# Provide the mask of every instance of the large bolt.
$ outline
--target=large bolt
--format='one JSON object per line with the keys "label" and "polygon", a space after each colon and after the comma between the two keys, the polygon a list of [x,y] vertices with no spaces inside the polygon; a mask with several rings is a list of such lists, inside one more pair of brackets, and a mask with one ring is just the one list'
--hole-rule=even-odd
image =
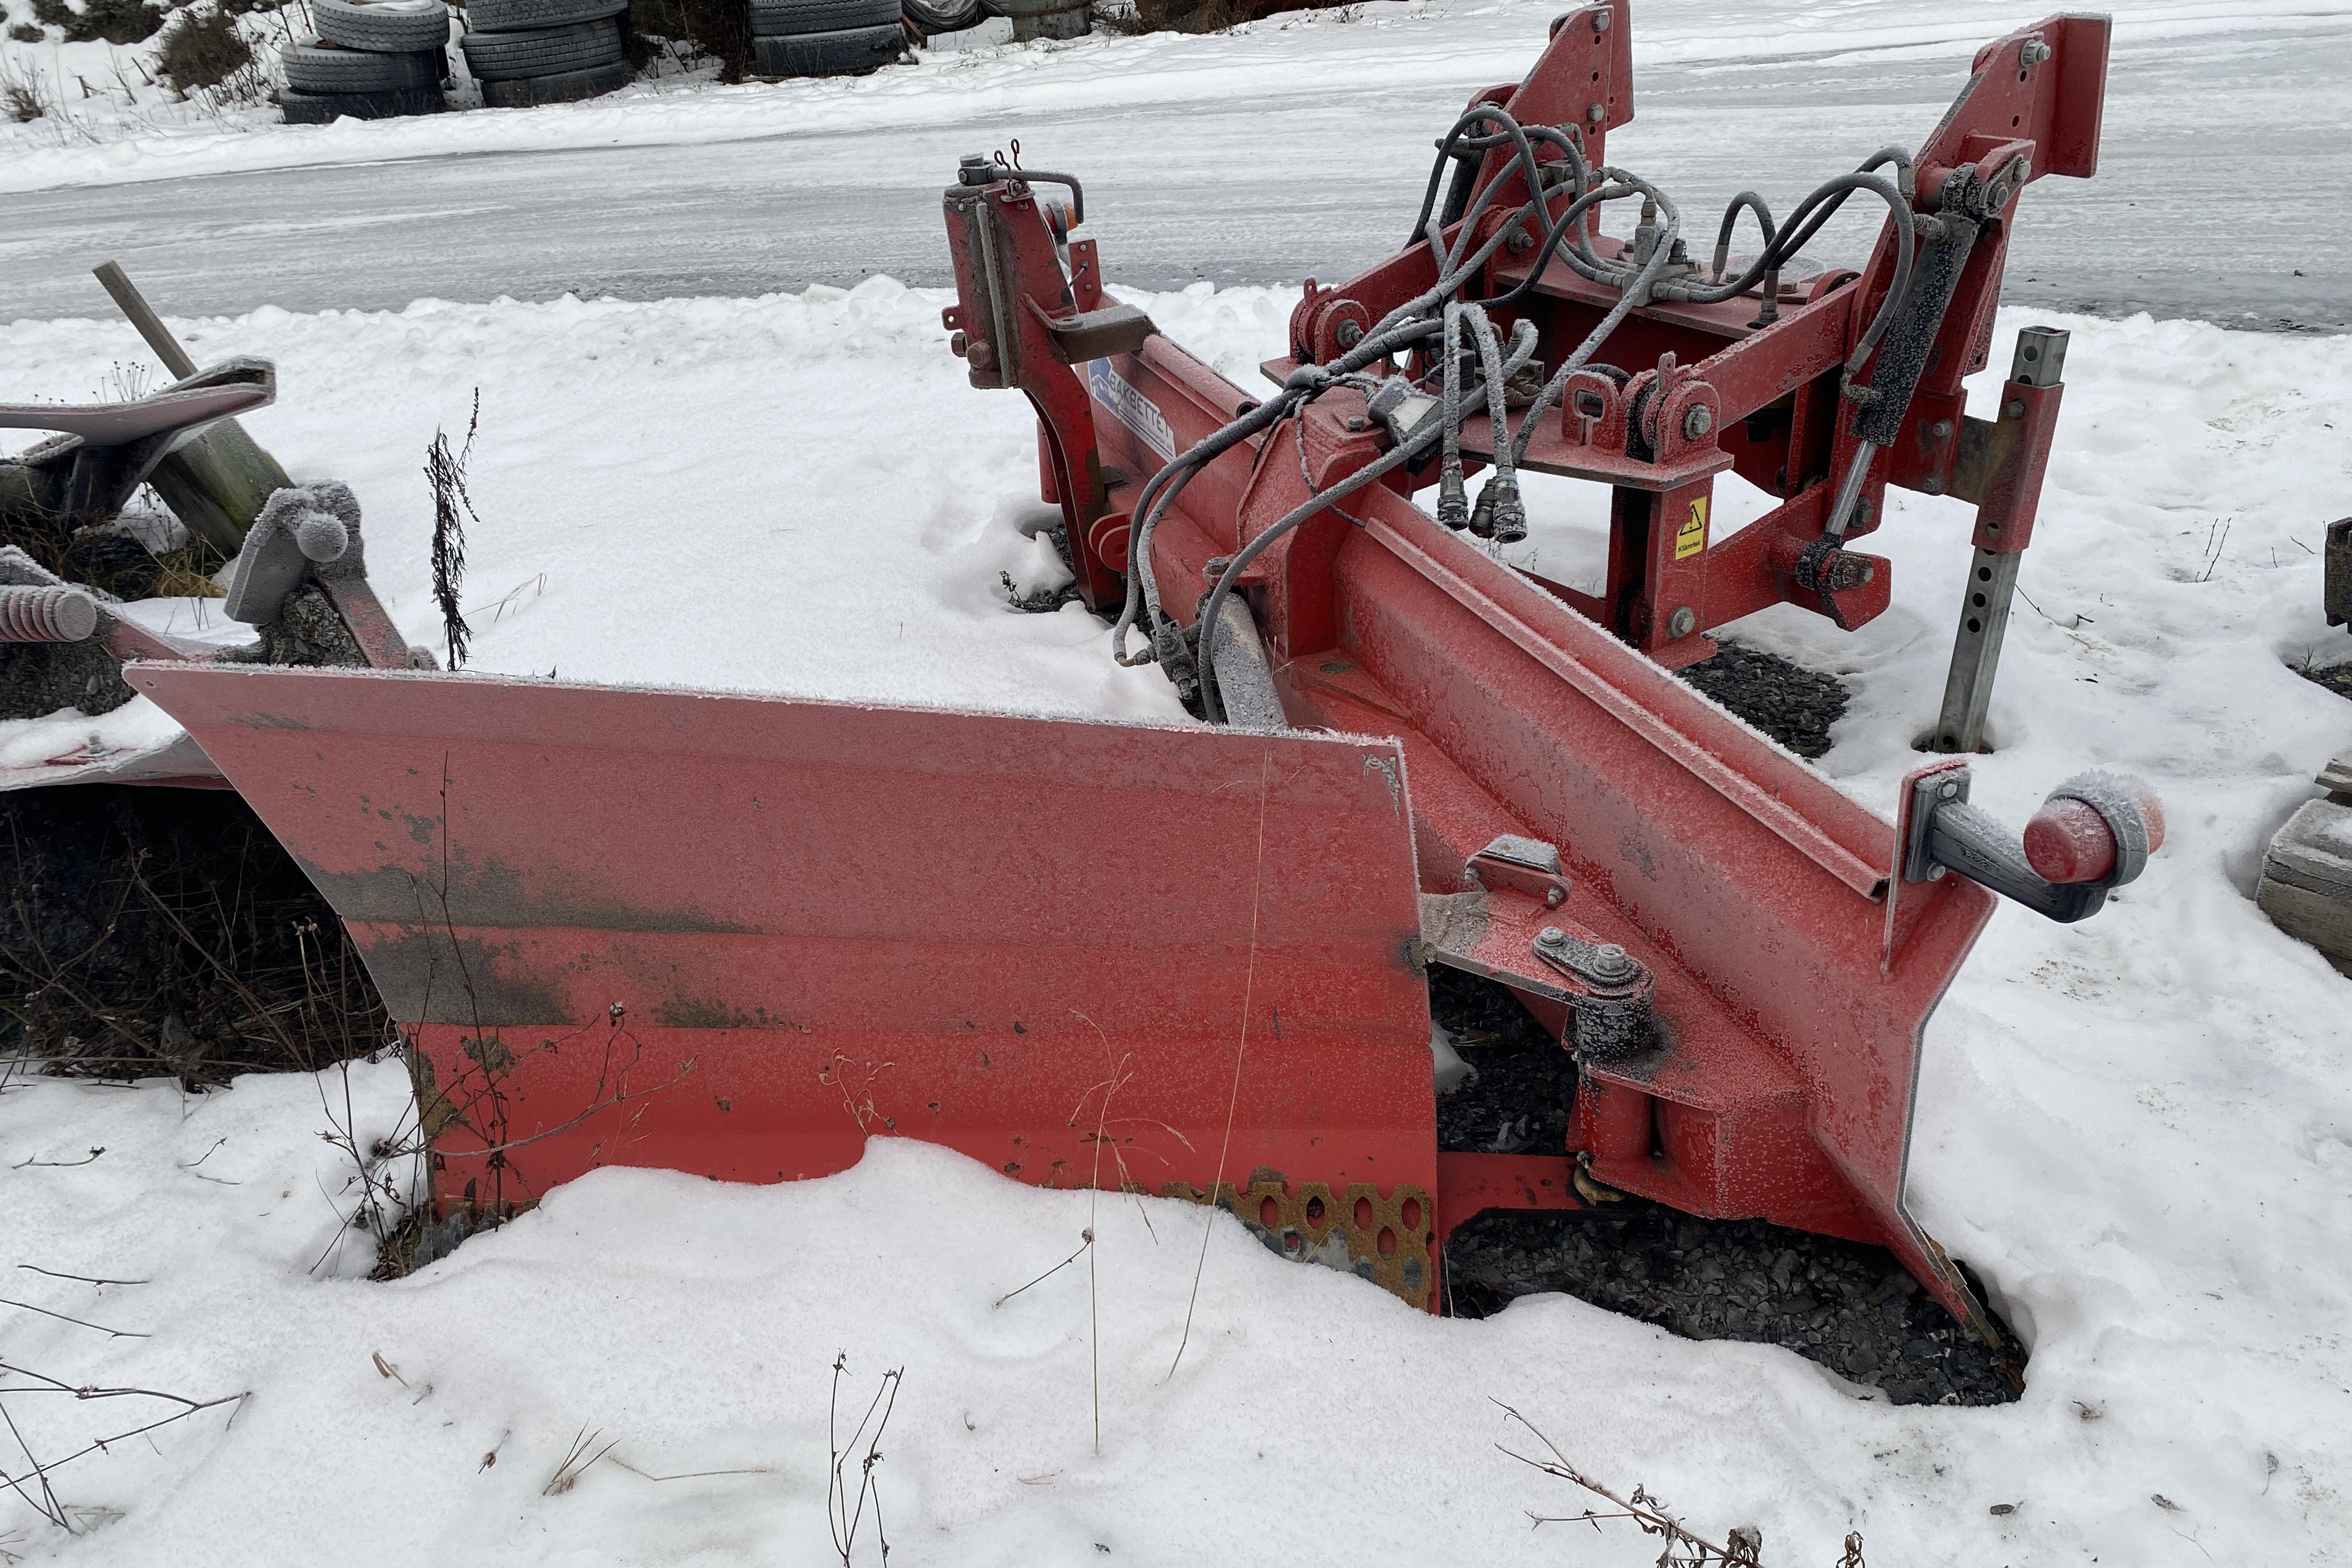
{"label": "large bolt", "polygon": [[1564,901],[1564,890],[1556,885],[1547,889],[1545,897],[1546,906],[1556,908]]}
{"label": "large bolt", "polygon": [[1611,980],[1621,979],[1632,973],[1636,967],[1622,947],[1617,944],[1608,943],[1596,947],[1590,963],[1591,973],[1597,977]]}
{"label": "large bolt", "polygon": [[1672,636],[1678,638],[1689,636],[1696,630],[1696,613],[1690,606],[1681,606],[1673,611],[1668,620],[1668,630]]}
{"label": "large bolt", "polygon": [[1564,946],[1568,940],[1566,932],[1559,927],[1547,926],[1538,932],[1536,941],[1538,945],[1549,948],[1557,948]]}
{"label": "large bolt", "polygon": [[1689,407],[1683,423],[1683,432],[1685,439],[1696,440],[1706,436],[1712,428],[1713,412],[1706,405],[1699,404]]}
{"label": "large bolt", "polygon": [[1596,102],[1589,107],[1586,118],[1591,124],[1598,125],[1603,121],[1606,116],[1606,110],[1602,104]]}
{"label": "large bolt", "polygon": [[2006,403],[2002,411],[2005,416],[2011,418],[2021,418],[2026,414],[2026,407],[2023,400],[2012,399]]}
{"label": "large bolt", "polygon": [[1334,341],[1342,351],[1353,349],[1363,338],[1363,326],[1351,320],[1344,320],[1339,323],[1334,331]]}
{"label": "large bolt", "polygon": [[1949,437],[1953,431],[1952,422],[1948,420],[1938,420],[1929,426],[1928,433],[1931,437],[1939,440]]}
{"label": "large bolt", "polygon": [[2040,38],[2030,38],[2023,44],[2021,53],[2021,63],[2029,67],[2042,63],[2051,58],[2053,51],[2051,46]]}
{"label": "large bolt", "polygon": [[973,368],[985,371],[993,365],[995,357],[991,344],[985,341],[974,341],[970,343],[967,355],[968,362]]}

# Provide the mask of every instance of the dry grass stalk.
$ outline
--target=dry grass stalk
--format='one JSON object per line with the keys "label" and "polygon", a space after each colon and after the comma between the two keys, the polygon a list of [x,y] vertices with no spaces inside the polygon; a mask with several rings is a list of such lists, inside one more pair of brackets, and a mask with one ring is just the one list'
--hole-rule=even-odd
{"label": "dry grass stalk", "polygon": [[[887,1565],[889,1550],[876,1469],[882,1458],[880,1443],[903,1378],[903,1366],[885,1373],[864,1416],[845,1444],[837,1433],[839,1384],[846,1364],[845,1351],[836,1356],[828,1410],[829,1468],[827,1510],[833,1542],[844,1568],[853,1568],[853,1557],[870,1500],[875,1531],[882,1563]],[[843,1468],[855,1458],[858,1463],[860,1483],[854,1494],[848,1489]]]}
{"label": "dry grass stalk", "polygon": [[[1580,1471],[1542,1431],[1516,1409],[1496,1400],[1496,1406],[1544,1447],[1544,1454],[1529,1455],[1498,1443],[1499,1451],[1546,1474],[1561,1479],[1613,1506],[1607,1510],[1588,1508],[1574,1515],[1546,1515],[1528,1510],[1534,1527],[1555,1523],[1586,1523],[1599,1532],[1605,1521],[1633,1521],[1643,1534],[1657,1537],[1664,1542],[1656,1568],[1759,1568],[1762,1532],[1753,1527],[1736,1527],[1727,1534],[1728,1544],[1717,1544],[1695,1533],[1673,1515],[1665,1502],[1639,1485],[1624,1497]],[[1848,1533],[1837,1568],[1865,1568],[1860,1532]]]}
{"label": "dry grass stalk", "polygon": [[1223,1135],[1213,1178],[1207,1194],[1209,1210],[1179,1345],[1167,1376],[1171,1381],[1188,1344],[1209,1242],[1230,1150],[1244,1062],[1253,1001],[1262,913],[1263,865],[1271,766],[1271,742],[1262,745],[1256,842],[1252,879],[1252,913],[1240,1027]]}

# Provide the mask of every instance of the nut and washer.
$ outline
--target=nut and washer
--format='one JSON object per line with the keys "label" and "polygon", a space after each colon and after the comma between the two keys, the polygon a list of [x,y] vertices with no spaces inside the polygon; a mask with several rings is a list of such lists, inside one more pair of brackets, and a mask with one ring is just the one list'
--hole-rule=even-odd
{"label": "nut and washer", "polygon": [[1678,638],[1689,636],[1696,629],[1696,612],[1689,606],[1680,606],[1674,610],[1668,618],[1667,628],[1671,636]]}
{"label": "nut and washer", "polygon": [[1704,437],[1712,429],[1714,417],[1711,408],[1703,404],[1692,405],[1685,415],[1683,424],[1683,433],[1686,439],[1696,440]]}

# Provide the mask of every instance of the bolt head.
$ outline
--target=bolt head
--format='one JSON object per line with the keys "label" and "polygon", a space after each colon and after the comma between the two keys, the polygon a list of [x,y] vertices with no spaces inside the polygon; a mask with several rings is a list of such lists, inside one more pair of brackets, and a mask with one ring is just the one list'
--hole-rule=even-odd
{"label": "bolt head", "polygon": [[993,365],[995,358],[992,345],[984,341],[973,341],[969,345],[966,357],[974,369],[986,370]]}
{"label": "bolt head", "polygon": [[1675,609],[1668,618],[1668,629],[1671,636],[1677,637],[1688,637],[1696,628],[1696,613],[1690,606],[1683,606]]}
{"label": "bolt head", "polygon": [[1368,428],[1370,421],[1363,416],[1349,416],[1345,422],[1346,428],[1351,432],[1360,432]]}
{"label": "bolt head", "polygon": [[1938,793],[1940,797],[1947,800],[1956,799],[1959,792],[1959,786],[1956,781],[1947,781],[1939,786]]}
{"label": "bolt head", "polygon": [[1607,115],[1603,105],[1596,102],[1590,106],[1587,112],[1587,121],[1595,125],[1601,123]]}
{"label": "bolt head", "polygon": [[1560,888],[1554,886],[1547,889],[1545,901],[1548,907],[1557,907],[1564,901],[1564,893]]}
{"label": "bolt head", "polygon": [[1463,885],[1466,888],[1476,888],[1483,885],[1477,870],[1474,868],[1465,868],[1462,875]]}
{"label": "bolt head", "polygon": [[1353,349],[1363,338],[1363,327],[1352,320],[1341,321],[1335,330],[1334,340],[1342,350]]}
{"label": "bolt head", "polygon": [[1695,440],[1703,437],[1711,430],[1713,424],[1713,411],[1706,405],[1694,405],[1685,414],[1683,428],[1685,438]]}
{"label": "bolt head", "polygon": [[2038,37],[2026,40],[2021,48],[2021,55],[2022,62],[2029,66],[2041,63],[2050,58],[2053,52],[2051,46]]}
{"label": "bolt head", "polygon": [[2026,414],[2026,406],[2022,400],[2011,399],[2004,405],[2003,413],[2009,418],[2021,418]]}
{"label": "bolt head", "polygon": [[1929,426],[1928,435],[1938,440],[1949,437],[1953,431],[1953,423],[1948,420],[1938,420]]}
{"label": "bolt head", "polygon": [[1568,938],[1564,931],[1557,927],[1547,926],[1539,931],[1536,940],[1538,945],[1546,947],[1559,947],[1565,945]]}
{"label": "bolt head", "polygon": [[1929,476],[1922,480],[1920,487],[1923,492],[1931,496],[1943,494],[1946,483],[1940,477]]}

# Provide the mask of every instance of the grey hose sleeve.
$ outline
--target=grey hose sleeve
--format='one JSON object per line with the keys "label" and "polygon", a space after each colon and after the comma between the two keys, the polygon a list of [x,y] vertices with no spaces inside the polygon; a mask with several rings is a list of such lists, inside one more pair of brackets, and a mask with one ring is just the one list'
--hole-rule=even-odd
{"label": "grey hose sleeve", "polygon": [[[1266,547],[1307,520],[1426,450],[1435,432],[1419,436],[1411,446],[1399,446],[1328,489],[1317,493],[1261,533],[1232,558],[1203,605],[1201,623],[1204,628],[1213,628],[1234,582]],[[1213,715],[1220,712],[1215,696],[1213,636],[1204,629],[1200,666],[1204,706]]]}

